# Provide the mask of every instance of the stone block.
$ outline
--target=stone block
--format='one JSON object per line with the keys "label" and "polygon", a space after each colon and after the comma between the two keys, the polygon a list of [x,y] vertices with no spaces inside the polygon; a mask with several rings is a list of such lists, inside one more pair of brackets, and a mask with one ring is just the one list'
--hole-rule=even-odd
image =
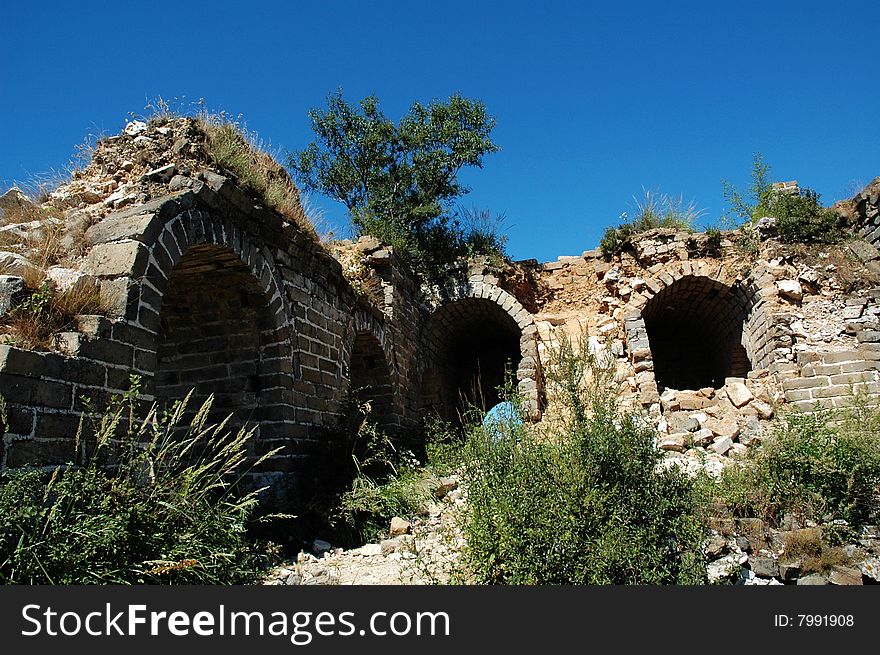
{"label": "stone block", "polygon": [[727,394],[731,402],[737,408],[741,407],[749,402],[753,399],[753,395],[743,382],[732,380],[726,385]]}
{"label": "stone block", "polygon": [[58,377],[60,372],[57,355],[30,351],[3,344],[0,348],[0,372],[10,374],[37,378],[43,376]]}
{"label": "stone block", "polygon": [[23,299],[25,295],[25,287],[23,278],[12,275],[0,275],[0,318],[7,313]]}
{"label": "stone block", "polygon": [[117,277],[124,276],[136,278],[144,274],[149,257],[149,251],[147,247],[135,240],[124,240],[108,243],[98,244],[92,248],[87,257],[84,266],[85,272],[98,277]]}
{"label": "stone block", "polygon": [[19,467],[27,465],[38,466],[58,465],[74,462],[75,458],[75,439],[36,439],[16,440],[7,446],[6,467]]}
{"label": "stone block", "polygon": [[703,428],[692,433],[691,438],[692,444],[696,446],[706,446],[712,443],[715,437],[711,430]]}
{"label": "stone block", "polygon": [[689,444],[690,433],[678,433],[661,438],[658,445],[660,449],[665,451],[684,452]]}
{"label": "stone block", "polygon": [[732,440],[728,437],[719,437],[713,441],[711,445],[708,446],[708,449],[713,452],[720,455],[724,455],[732,448],[733,444]]}

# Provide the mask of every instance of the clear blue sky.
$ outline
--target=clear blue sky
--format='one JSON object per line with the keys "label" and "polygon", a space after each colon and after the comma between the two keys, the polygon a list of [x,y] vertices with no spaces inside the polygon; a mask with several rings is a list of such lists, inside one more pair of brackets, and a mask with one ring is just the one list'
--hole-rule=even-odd
{"label": "clear blue sky", "polygon": [[[796,179],[820,192],[827,203],[851,195],[855,185],[880,176],[880,55],[876,35],[880,12],[878,2],[604,2],[421,2],[315,2],[3,3],[0,15],[0,177],[4,185],[62,167],[87,133],[118,133],[130,112],[143,113],[148,98],[205,98],[209,107],[243,114],[249,126],[282,151],[302,148],[311,138],[306,110],[323,105],[327,93],[341,85],[350,101],[375,92],[387,114],[397,119],[415,99],[445,98],[455,91],[483,100],[498,123],[493,136],[503,149],[463,179],[474,189],[464,203],[507,214],[512,256],[546,261],[595,247],[604,227],[615,222],[644,186],[683,196],[705,209],[710,223],[723,211],[720,178],[745,185],[753,152],[763,151],[775,179]],[[331,221],[340,222],[345,213],[319,197]]]}

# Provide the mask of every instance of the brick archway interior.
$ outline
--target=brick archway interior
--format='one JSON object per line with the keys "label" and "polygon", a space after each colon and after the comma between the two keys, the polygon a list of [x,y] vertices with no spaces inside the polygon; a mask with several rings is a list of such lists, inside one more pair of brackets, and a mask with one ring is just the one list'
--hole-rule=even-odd
{"label": "brick archway interior", "polygon": [[686,276],[660,291],[644,307],[642,314],[653,360],[654,374],[658,389],[694,389],[723,386],[725,377],[744,377],[752,367],[746,348],[743,329],[748,317],[750,308],[745,293],[737,286],[731,287],[706,277]]}
{"label": "brick archway interior", "polygon": [[516,375],[521,359],[521,329],[511,315],[495,302],[481,298],[466,298],[442,306],[432,315],[426,328],[425,349],[425,369],[423,374],[422,395],[424,408],[434,410],[447,420],[455,421],[472,405],[484,410],[492,407],[502,399],[499,390],[508,374]]}
{"label": "brick archway interior", "polygon": [[398,422],[394,411],[392,379],[386,357],[379,340],[372,333],[362,332],[356,335],[352,347],[350,370],[350,387],[357,399],[370,404],[370,419],[379,426],[387,430],[394,427]]}
{"label": "brick archway interior", "polygon": [[211,393],[215,398],[210,422],[218,422],[231,414],[229,430],[258,425],[262,438],[280,433],[286,421],[292,418],[293,409],[286,402],[292,376],[284,373],[291,367],[289,348],[285,347],[285,329],[279,329],[262,288],[247,266],[229,249],[212,245],[199,245],[189,248],[171,273],[162,301],[155,389],[160,406],[165,406],[195,390],[188,411],[193,414]]}

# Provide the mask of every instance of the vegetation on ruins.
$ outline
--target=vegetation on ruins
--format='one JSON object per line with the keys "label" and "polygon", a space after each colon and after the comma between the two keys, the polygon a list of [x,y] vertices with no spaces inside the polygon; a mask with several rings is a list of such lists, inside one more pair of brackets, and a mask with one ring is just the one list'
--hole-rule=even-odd
{"label": "vegetation on ruins", "polygon": [[789,243],[804,243],[831,244],[839,242],[846,237],[846,233],[835,210],[822,207],[819,202],[820,195],[810,188],[786,189],[775,189],[770,179],[770,167],[759,152],[753,158],[749,187],[744,193],[726,180],[722,180],[723,195],[735,217],[753,223],[764,217],[776,217],[776,232],[781,242]]}
{"label": "vegetation on ruins", "polygon": [[434,499],[432,487],[436,479],[453,472],[460,458],[461,435],[437,417],[428,417],[417,432],[392,439],[376,424],[370,403],[359,400],[355,390],[348,393],[344,401],[339,421],[327,435],[325,450],[321,459],[321,484],[305,510],[311,515],[305,518],[311,529],[344,546],[356,546],[383,538],[392,517],[412,517],[426,514],[430,502]]}
{"label": "vegetation on ruins", "polygon": [[719,505],[716,510],[737,517],[755,517],[777,526],[787,516],[803,524],[809,521],[829,523],[841,519],[851,530],[880,519],[880,410],[865,397],[855,394],[852,407],[806,414],[789,412],[776,422],[774,435],[762,448],[753,450],[744,465],[727,468],[719,483],[711,483],[709,491]]}
{"label": "vegetation on ruins", "polygon": [[470,190],[458,180],[458,173],[465,167],[481,167],[484,157],[499,150],[490,135],[495,123],[482,102],[454,94],[445,103],[435,99],[426,105],[416,101],[396,124],[380,110],[377,96],[370,96],[355,104],[348,103],[338,91],[329,95],[327,109],[314,109],[309,112],[316,139],[303,150],[291,154],[288,163],[296,179],[306,191],[322,193],[344,204],[358,233],[372,235],[393,246],[399,256],[421,274],[431,277],[457,256],[476,252],[503,252],[504,243],[490,222],[482,221],[476,230],[468,230],[452,204]]}
{"label": "vegetation on ruins", "polygon": [[48,472],[33,468],[7,469],[0,475],[0,581],[10,584],[89,584],[176,583],[199,584],[240,583],[254,579],[266,560],[266,549],[248,539],[247,529],[258,501],[258,492],[240,493],[237,486],[253,433],[243,429],[233,434],[223,424],[207,424],[212,398],[193,414],[187,414],[188,397],[163,414],[153,408],[141,419],[137,379],[128,393],[113,399],[104,413],[92,415],[83,423],[76,441],[77,460]]}
{"label": "vegetation on ruins", "polygon": [[299,192],[288,174],[266,150],[258,136],[246,128],[244,124],[221,113],[202,112],[196,116],[206,136],[206,149],[217,165],[232,172],[244,186],[264,200],[266,204],[312,237],[317,238],[314,224],[304,213]]}
{"label": "vegetation on ruins", "polygon": [[33,268],[28,270],[23,278],[25,283],[23,300],[5,316],[0,319],[0,325],[5,325],[7,332],[3,340],[12,345],[33,350],[51,350],[54,346],[53,340],[55,334],[76,327],[76,316],[86,314],[102,314],[105,310],[99,295],[97,285],[87,284],[72,287],[63,291],[58,291],[53,283],[47,279],[41,270]]}
{"label": "vegetation on ruins", "polygon": [[609,258],[630,248],[634,238],[649,230],[659,228],[668,228],[691,231],[704,212],[693,201],[685,203],[682,196],[676,197],[650,190],[644,190],[642,198],[634,198],[634,214],[630,219],[625,212],[622,216],[627,219],[616,227],[610,227],[605,230],[599,246],[604,257]]}
{"label": "vegetation on ruins", "polygon": [[694,485],[680,470],[658,468],[661,454],[656,450],[653,431],[638,416],[619,411],[611,379],[613,373],[601,354],[588,353],[583,343],[574,344],[562,336],[549,373],[549,384],[567,419],[561,429],[545,435],[514,421],[503,430],[475,428],[466,446],[465,469],[469,506],[464,526],[466,563],[479,582],[513,584],[699,584],[704,574],[700,545],[705,527],[695,512]]}

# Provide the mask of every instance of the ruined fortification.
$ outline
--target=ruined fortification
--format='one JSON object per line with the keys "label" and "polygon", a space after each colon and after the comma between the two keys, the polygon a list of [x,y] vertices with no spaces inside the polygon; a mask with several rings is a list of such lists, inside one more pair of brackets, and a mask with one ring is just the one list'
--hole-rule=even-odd
{"label": "ruined fortification", "polygon": [[[254,456],[282,448],[250,474],[282,499],[295,497],[317,472],[310,465],[349,388],[365,388],[377,421],[392,434],[415,426],[428,408],[453,419],[463,397],[494,404],[507,362],[512,362],[530,419],[541,420],[549,401],[543,373],[560,332],[588,336],[591,349],[609,349],[622,402],[642,410],[660,427],[660,445],[680,465],[719,467],[765,433],[764,424],[784,405],[804,411],[849,403],[853,389],[880,394],[880,252],[880,179],[838,209],[865,239],[834,247],[798,248],[777,243],[767,222],[743,233],[695,234],[661,228],[641,234],[630,249],[608,260],[595,250],[543,264],[527,262],[497,267],[482,259],[461,263],[443,287],[423,287],[398,263],[392,250],[371,238],[325,245],[314,237],[295,203],[282,213],[204,153],[204,135],[191,118],[129,124],[125,133],[100,143],[90,165],[45,200],[55,211],[47,218],[0,227],[22,243],[54,228],[65,253],[46,272],[57,291],[90,285],[99,292],[104,315],[80,315],[40,352],[13,342],[0,345],[0,394],[4,401],[2,467],[63,464],[77,459],[75,435],[88,399],[95,406],[126,390],[132,373],[141,377],[143,400],[166,405],[194,390],[193,407],[213,393],[217,418],[232,414],[231,427],[257,425]],[[0,314],[11,313],[24,296],[28,253],[8,238],[0,256]],[[28,202],[14,191],[3,196],[4,210]]]}

